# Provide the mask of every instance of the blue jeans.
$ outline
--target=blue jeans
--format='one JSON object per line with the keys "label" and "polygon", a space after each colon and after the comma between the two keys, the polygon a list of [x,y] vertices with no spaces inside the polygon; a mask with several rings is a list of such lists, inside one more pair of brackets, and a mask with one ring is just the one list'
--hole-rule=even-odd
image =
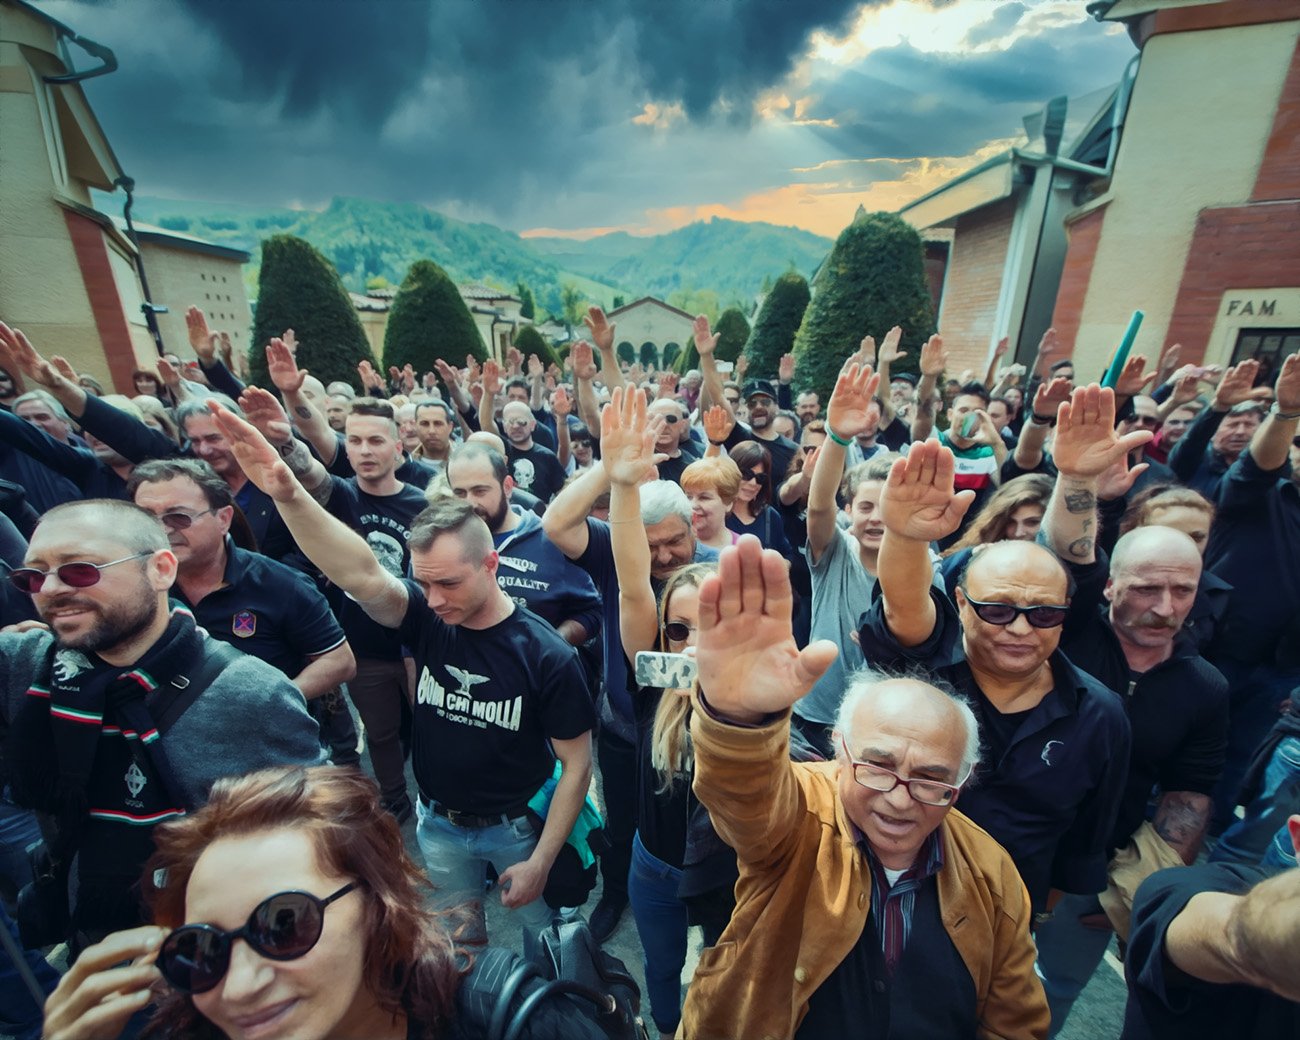
{"label": "blue jeans", "polygon": [[[37,1040],[41,1035],[43,1020],[43,1006],[37,1004],[12,961],[0,946],[0,1033],[22,1040]],[[35,976],[39,986],[48,995],[57,985],[58,975],[39,953],[32,951],[23,951],[27,966]],[[17,927],[10,918],[4,906],[0,902],[0,927],[7,929],[17,945],[21,946]]]}
{"label": "blue jeans", "polygon": [[1236,819],[1234,813],[1241,783],[1250,764],[1279,717],[1279,706],[1296,686],[1300,676],[1295,671],[1279,669],[1271,664],[1249,665],[1229,658],[1214,662],[1228,681],[1230,692],[1230,718],[1224,770],[1214,793],[1215,814],[1210,833],[1220,834],[1233,827]]}
{"label": "blue jeans", "polygon": [[1290,736],[1283,738],[1275,749],[1265,769],[1262,782],[1245,808],[1245,816],[1226,829],[1209,858],[1212,862],[1233,862],[1259,864],[1267,853],[1270,864],[1282,866],[1295,866],[1296,862],[1286,824],[1288,816],[1300,812],[1300,737]]}
{"label": "blue jeans", "polygon": [[1055,906],[1052,917],[1035,930],[1034,937],[1038,952],[1036,970],[1043,982],[1051,1014],[1050,1036],[1056,1036],[1063,1026],[1075,1001],[1086,986],[1102,960],[1114,933],[1110,930],[1087,927],[1079,921],[1080,915],[1100,912],[1097,895],[1064,894]]}
{"label": "blue jeans", "polygon": [[[521,817],[497,825],[480,828],[459,827],[417,802],[417,839],[425,863],[426,873],[436,890],[436,903],[443,908],[470,908],[476,916],[476,932],[473,938],[486,938],[483,900],[487,863],[491,862],[498,875],[503,874],[508,868],[529,858],[536,847],[537,837],[528,819]],[[551,924],[553,913],[542,897],[509,912],[517,915],[522,927],[524,944],[523,956],[535,960],[539,952],[538,936]]]}
{"label": "blue jeans", "polygon": [[643,949],[644,971],[653,1020],[660,1033],[673,1034],[680,1023],[682,1002],[681,979],[687,952],[687,907],[676,895],[683,872],[654,857],[644,848],[638,831],[633,840],[632,861],[629,879],[629,898]]}

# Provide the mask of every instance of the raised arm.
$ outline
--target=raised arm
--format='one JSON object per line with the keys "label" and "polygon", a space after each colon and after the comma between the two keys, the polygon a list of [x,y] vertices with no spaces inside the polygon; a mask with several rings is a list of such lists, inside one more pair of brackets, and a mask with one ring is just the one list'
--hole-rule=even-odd
{"label": "raised arm", "polygon": [[587,519],[597,499],[611,488],[603,466],[594,465],[561,490],[549,503],[543,516],[544,535],[571,560],[579,559],[587,551],[589,540]]}
{"label": "raised arm", "polygon": [[557,454],[560,464],[567,471],[571,456],[570,435],[568,417],[572,410],[572,402],[563,386],[557,386],[553,394],[551,405],[556,424]]}
{"label": "raised arm", "polygon": [[1060,340],[1056,328],[1048,328],[1041,337],[1033,363],[1029,370],[1029,378],[1031,382],[1035,377],[1044,378],[1048,376],[1045,368],[1050,369],[1050,365],[1064,357],[1068,357],[1068,352]]}
{"label": "raised arm", "polygon": [[995,382],[995,377],[1000,361],[1006,354],[1009,348],[1009,337],[1003,336],[996,344],[990,357],[982,384],[992,392]]}
{"label": "raised arm", "polygon": [[869,427],[877,406],[874,399],[880,384],[880,376],[874,373],[870,366],[850,362],[840,373],[827,405],[827,439],[820,448],[809,490],[807,514],[807,544],[810,563],[816,563],[837,533],[837,511],[836,496],[843,473],[846,449],[856,435]]}
{"label": "raised arm", "polygon": [[467,438],[473,431],[465,416],[474,412],[474,404],[463,387],[458,371],[445,360],[438,357],[433,363],[446,388],[449,402],[452,404],[458,424]]}
{"label": "raised arm", "polygon": [[[1129,452],[1148,442],[1152,436],[1151,431],[1137,431],[1121,436],[1115,430],[1115,395],[1113,390],[1094,384],[1074,389],[1071,400],[1059,406],[1053,456],[1059,474],[1043,521],[1043,531],[1048,545],[1063,561],[1084,565],[1094,561],[1097,530],[1097,502],[1099,481],[1106,471],[1121,463]],[[1130,483],[1146,467],[1131,471]]]}
{"label": "raised arm", "polygon": [[1276,384],[1276,402],[1253,436],[1249,449],[1250,455],[1260,469],[1269,472],[1279,469],[1287,461],[1291,445],[1297,431],[1297,422],[1300,418],[1300,355],[1294,354],[1287,357],[1283,363]]}
{"label": "raised arm", "polygon": [[308,371],[298,368],[294,355],[282,338],[273,338],[266,348],[268,372],[273,384],[280,391],[293,423],[316,452],[326,467],[332,465],[338,450],[338,438],[319,409],[300,392]]}
{"label": "raised arm", "polygon": [[39,354],[23,332],[0,322],[0,363],[15,380],[24,377],[52,394],[73,419],[79,419],[85,410],[86,392],[75,381],[64,376],[56,365]]}
{"label": "raised arm", "polygon": [[876,356],[876,371],[879,377],[879,385],[885,388],[885,393],[880,395],[881,405],[880,429],[884,430],[892,423],[896,416],[896,412],[892,404],[889,389],[891,378],[891,365],[905,357],[907,352],[898,349],[902,333],[901,326],[894,326],[886,334],[882,341]]}
{"label": "raised arm", "polygon": [[238,402],[248,422],[256,428],[274,448],[306,490],[319,502],[328,501],[331,486],[330,477],[324,465],[310,454],[302,444],[293,437],[288,417],[279,403],[270,393],[258,387],[247,387]]}
{"label": "raised arm", "polygon": [[220,336],[211,332],[202,310],[192,305],[186,312],[185,317],[189,342],[196,355],[201,369],[213,390],[227,395],[232,399],[237,399],[244,389],[244,385],[226,366],[218,355],[221,342]]}
{"label": "raised arm", "polygon": [[929,544],[957,531],[976,494],[971,490],[954,492],[955,461],[952,452],[933,440],[913,442],[908,455],[894,463],[881,497],[880,508],[885,530],[878,558],[877,571],[886,625],[902,647],[918,646],[932,635],[938,617],[930,593],[932,574]]}
{"label": "raised arm", "polygon": [[1072,388],[1068,380],[1058,377],[1049,382],[1045,381],[1039,383],[1034,395],[1029,417],[1023,424],[1013,458],[1017,467],[1026,472],[1036,471],[1043,462],[1045,442],[1050,431],[1055,427],[1057,411],[1060,404],[1069,400]]}
{"label": "raised arm", "polygon": [[502,436],[495,420],[496,397],[501,391],[500,367],[497,361],[490,358],[483,363],[482,384],[482,394],[478,408],[480,430],[498,436]]}
{"label": "raised arm", "polygon": [[579,416],[588,429],[594,433],[599,429],[600,419],[600,409],[593,384],[598,371],[594,358],[592,345],[585,340],[578,340],[571,348],[570,357],[575,383]]}
{"label": "raised arm", "polygon": [[618,361],[614,345],[615,325],[608,322],[605,312],[600,307],[592,306],[584,317],[584,323],[601,355],[601,374],[605,387],[612,389],[626,384]]}
{"label": "raised arm", "polygon": [[918,384],[917,401],[911,427],[911,435],[913,442],[923,441],[929,438],[933,430],[935,418],[935,406],[934,399],[939,377],[943,372],[948,362],[947,352],[940,335],[933,335],[922,348],[919,364],[922,375]]}
{"label": "raised arm", "polygon": [[734,412],[723,391],[723,381],[716,365],[715,351],[719,336],[711,331],[709,322],[706,316],[700,315],[695,318],[693,325],[693,338],[700,361],[702,380],[700,404],[701,409],[707,404],[723,407],[734,416]]}
{"label": "raised arm", "polygon": [[639,484],[655,461],[654,436],[646,426],[646,394],[639,389],[616,388],[602,415],[601,434],[601,464],[609,479],[611,491],[609,520],[613,556],[619,589],[619,609],[622,645],[627,658],[633,661],[638,651],[654,649],[657,643],[658,621],[655,595],[650,581],[651,557],[640,512]]}
{"label": "raised arm", "polygon": [[701,421],[708,443],[703,457],[715,457],[721,455],[724,446],[735,426],[734,414],[729,408],[713,404],[703,413]]}
{"label": "raised arm", "polygon": [[378,624],[396,628],[406,614],[408,599],[405,584],[382,568],[364,540],[316,502],[292,473],[269,442],[255,427],[213,402],[208,403],[246,477],[275,501],[278,510],[302,552],[334,583],[355,600]]}

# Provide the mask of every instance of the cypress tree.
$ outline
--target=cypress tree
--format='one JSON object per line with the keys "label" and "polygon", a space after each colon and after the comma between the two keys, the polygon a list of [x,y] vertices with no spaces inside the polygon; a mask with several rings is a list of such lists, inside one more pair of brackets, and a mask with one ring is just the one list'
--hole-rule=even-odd
{"label": "cypress tree", "polygon": [[804,277],[796,272],[789,271],[779,277],[765,298],[743,352],[750,362],[749,370],[758,377],[774,379],[777,375],[780,358],[793,349],[795,337],[810,299],[809,287]]}
{"label": "cypress tree", "polygon": [[541,361],[544,367],[553,364],[560,365],[560,358],[554,349],[537,330],[533,325],[522,325],[514,335],[514,345],[526,359],[531,355],[536,355]]}
{"label": "cypress tree", "polygon": [[412,264],[394,299],[387,325],[384,346],[384,365],[402,367],[409,362],[418,374],[433,370],[435,360],[440,358],[455,366],[463,366],[466,355],[471,354],[480,361],[486,360],[487,351],[475,321],[456,287],[444,270],[431,260],[419,260]]}
{"label": "cypress tree", "polygon": [[901,348],[909,353],[893,370],[915,372],[921,346],[935,331],[934,315],[924,268],[923,242],[915,229],[894,213],[859,214],[841,234],[813,284],[815,292],[795,338],[795,352],[798,357],[797,381],[801,390],[815,391],[827,401],[842,363],[868,333],[879,339],[894,325],[902,326]]}
{"label": "cypress tree", "polygon": [[299,340],[298,363],[325,383],[338,380],[357,385],[356,365],[362,360],[375,361],[370,345],[346,290],[332,264],[305,240],[281,233],[263,241],[255,321],[249,355],[252,382],[269,387],[264,345],[291,327]]}
{"label": "cypress tree", "polygon": [[732,307],[723,312],[713,330],[719,337],[715,350],[715,357],[717,361],[735,362],[740,355],[750,335],[750,324],[738,308]]}

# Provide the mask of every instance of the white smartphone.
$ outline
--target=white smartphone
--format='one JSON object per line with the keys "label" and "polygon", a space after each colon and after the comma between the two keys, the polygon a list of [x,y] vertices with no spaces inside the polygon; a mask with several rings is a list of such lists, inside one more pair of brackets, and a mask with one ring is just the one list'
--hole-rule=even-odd
{"label": "white smartphone", "polygon": [[635,681],[641,686],[668,689],[688,689],[694,684],[697,673],[696,659],[687,655],[642,651],[636,654],[635,663]]}
{"label": "white smartphone", "polygon": [[721,375],[729,375],[733,373],[734,369],[734,363],[725,361],[717,361],[715,365],[717,372]]}

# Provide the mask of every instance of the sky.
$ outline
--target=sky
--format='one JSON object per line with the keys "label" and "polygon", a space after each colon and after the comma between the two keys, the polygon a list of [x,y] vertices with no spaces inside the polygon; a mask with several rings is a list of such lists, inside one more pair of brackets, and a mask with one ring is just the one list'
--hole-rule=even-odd
{"label": "sky", "polygon": [[860,206],[895,210],[1024,136],[1020,120],[1055,95],[1082,96],[1115,84],[1135,50],[1121,26],[1092,21],[1080,0],[446,0],[32,0],[40,9],[115,52],[121,68],[85,84],[86,93],[138,195],[272,207],[321,208],[337,195],[423,204],[459,219],[484,221],[522,233],[587,237],[615,229],[650,235],[714,216],[798,226],[833,238]]}

